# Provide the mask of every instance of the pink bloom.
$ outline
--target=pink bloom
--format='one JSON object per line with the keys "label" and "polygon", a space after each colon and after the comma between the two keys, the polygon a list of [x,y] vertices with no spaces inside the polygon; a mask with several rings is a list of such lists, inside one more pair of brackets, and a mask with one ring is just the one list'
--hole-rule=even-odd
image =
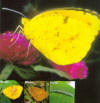
{"label": "pink bloom", "polygon": [[[22,34],[14,33],[13,35],[13,32],[6,32],[1,35],[0,36],[0,58],[6,61],[15,63],[19,64],[28,65],[36,63],[37,59],[38,61],[39,56],[40,56],[38,51],[33,47],[31,46],[29,50],[29,53],[28,50],[29,43]],[[26,54],[28,53],[28,55]]]}
{"label": "pink bloom", "polygon": [[50,61],[50,63],[53,67],[54,68],[58,70],[60,70],[64,72],[68,75],[69,75],[71,79],[82,79],[86,78],[88,73],[87,74],[88,69],[84,62],[82,61],[81,61],[77,63],[63,66],[59,65],[56,64]]}

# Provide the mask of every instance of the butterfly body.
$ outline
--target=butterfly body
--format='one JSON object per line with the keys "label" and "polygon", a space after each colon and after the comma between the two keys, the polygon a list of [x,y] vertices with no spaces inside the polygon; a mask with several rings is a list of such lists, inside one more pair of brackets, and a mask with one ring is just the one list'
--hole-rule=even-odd
{"label": "butterfly body", "polygon": [[25,35],[27,39],[31,39],[32,46],[33,44],[44,56],[52,61],[57,64],[62,65],[66,65],[76,63],[82,60],[87,54],[90,49],[93,42],[98,34],[98,33],[100,29],[100,20],[96,14],[96,13],[91,11],[85,10],[85,11],[78,9],[77,10],[73,9],[57,8],[59,9],[54,9],[45,11],[34,17],[30,20],[22,19],[22,23],[24,26],[23,31],[24,29],[24,35]]}

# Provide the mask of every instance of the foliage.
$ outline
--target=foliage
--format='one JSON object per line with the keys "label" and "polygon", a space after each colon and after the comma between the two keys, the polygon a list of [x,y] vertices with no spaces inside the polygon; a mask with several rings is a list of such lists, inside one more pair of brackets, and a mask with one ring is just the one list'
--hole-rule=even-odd
{"label": "foliage", "polygon": [[50,82],[50,103],[74,103],[75,93],[75,89],[69,85],[66,81],[57,81],[53,82]]}

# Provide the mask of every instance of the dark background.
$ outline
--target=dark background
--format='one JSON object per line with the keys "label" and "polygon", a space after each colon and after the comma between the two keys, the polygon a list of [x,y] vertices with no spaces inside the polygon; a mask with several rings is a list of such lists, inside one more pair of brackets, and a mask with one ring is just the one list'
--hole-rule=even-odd
{"label": "dark background", "polygon": [[[6,7],[14,9],[24,13],[26,15],[31,18],[33,14],[33,16],[38,12],[37,10],[33,10],[37,3],[37,7],[39,11],[42,11],[46,9],[58,7],[76,7],[87,8],[92,10],[96,10],[99,14],[100,12],[100,0],[34,0],[2,0],[1,6],[4,7]],[[75,103],[100,103],[100,63],[98,62],[94,62],[92,63],[87,64],[87,65],[89,69],[89,74],[87,78],[88,79],[82,80],[77,80],[76,83],[76,92]],[[21,16],[17,14],[7,11],[1,11],[1,33],[10,30],[15,30],[15,29],[20,23]],[[100,41],[100,37],[99,35],[96,41],[95,40],[94,46],[96,50],[100,51],[100,45],[99,47]],[[100,54],[96,54],[92,52],[89,57],[91,59],[95,59],[100,58]],[[29,9],[25,11],[25,6],[26,8],[28,4],[31,4]],[[55,75],[54,80],[56,80],[56,76]]]}

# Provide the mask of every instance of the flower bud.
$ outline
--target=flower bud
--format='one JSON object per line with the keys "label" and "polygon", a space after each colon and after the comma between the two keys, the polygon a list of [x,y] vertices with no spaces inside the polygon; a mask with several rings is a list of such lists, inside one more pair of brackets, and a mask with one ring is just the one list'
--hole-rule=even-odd
{"label": "flower bud", "polygon": [[0,36],[0,58],[6,61],[11,62],[18,64],[27,65],[33,64],[37,62],[40,56],[39,52],[32,46],[31,45],[28,52],[29,42],[30,41],[27,41],[23,35],[18,33],[8,32],[6,32],[1,35]]}
{"label": "flower bud", "polygon": [[53,67],[54,68],[58,70],[60,70],[64,72],[68,75],[69,75],[71,79],[82,79],[86,78],[88,73],[87,74],[88,69],[84,62],[82,61],[81,61],[77,63],[63,66],[59,65],[56,64],[50,61],[50,63]]}

